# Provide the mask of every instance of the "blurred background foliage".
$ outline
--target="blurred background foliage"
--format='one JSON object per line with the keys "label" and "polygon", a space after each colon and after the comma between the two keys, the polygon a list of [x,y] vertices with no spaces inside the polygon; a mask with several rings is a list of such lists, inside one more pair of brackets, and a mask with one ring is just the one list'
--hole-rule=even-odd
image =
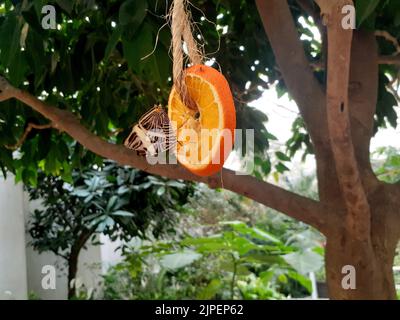
{"label": "blurred background foliage", "polygon": [[[120,144],[130,131],[130,127],[145,111],[156,103],[166,104],[171,82],[170,32],[165,19],[172,1],[146,0],[33,0],[15,1],[5,0],[0,6],[0,70],[15,86],[25,89],[48,103],[75,113],[84,125],[103,138]],[[269,142],[276,138],[268,132],[266,125],[268,118],[264,113],[247,105],[260,97],[265,89],[274,88],[281,95],[288,94],[253,1],[198,0],[190,6],[196,36],[204,47],[208,63],[224,72],[234,93],[239,129],[252,128],[255,133],[256,166],[253,174],[262,179],[271,173],[280,174],[288,170],[284,162],[290,160],[299,149],[306,155],[314,152],[302,119],[298,118],[293,125],[293,135],[278,157],[268,152]],[[0,168],[5,175],[7,171],[13,172],[20,181],[33,185],[37,182],[37,166],[47,174],[60,175],[67,180],[74,169],[81,169],[94,164],[101,164],[102,160],[73,141],[68,136],[53,129],[32,130],[21,147],[15,153],[13,148],[29,123],[46,124],[47,120],[19,102],[10,100],[3,103],[0,109]],[[309,6],[300,6],[296,0],[288,0],[307,55],[318,79],[324,84],[325,76],[323,67],[325,56],[325,32],[321,25],[317,7],[313,1],[307,1]],[[396,0],[355,0],[359,28],[387,30],[396,38],[400,35],[399,15],[400,3]],[[394,109],[398,99],[398,70],[396,66],[381,65],[379,95],[376,117],[376,127],[396,126],[397,115]],[[46,30],[41,27],[43,5],[52,5],[56,8],[57,30]],[[380,54],[394,54],[393,44],[378,37]],[[276,106],[265,105],[266,111]]]}
{"label": "blurred background foliage", "polygon": [[[135,236],[145,240],[150,235],[154,240],[165,234],[175,233],[175,226],[178,219],[178,213],[183,214],[185,205],[189,197],[195,191],[192,183],[168,180],[163,178],[152,176],[144,172],[130,168],[117,166],[114,162],[106,161],[103,166],[83,171],[76,170],[72,172],[72,181],[64,182],[60,177],[46,176],[43,172],[39,172],[38,183],[35,188],[28,186],[29,199],[38,201],[37,209],[31,215],[28,222],[28,231],[31,237],[30,245],[39,252],[49,251],[64,259],[67,269],[68,283],[76,278],[79,254],[88,244],[97,245],[101,244],[99,234],[107,235],[111,240],[129,241]],[[69,298],[73,297],[75,289],[73,285],[69,289]]]}
{"label": "blurred background foliage", "polygon": [[[323,261],[324,247],[324,237],[310,227],[264,207],[252,201],[222,190],[211,190],[200,184],[186,206],[189,214],[184,216],[179,224],[180,233],[171,238],[166,237],[161,240],[142,240],[137,238],[123,247],[124,261],[110,269],[104,277],[103,292],[105,299],[281,299],[289,297],[306,297],[311,295],[312,285],[309,276],[310,271],[316,273],[319,280],[324,281]],[[296,183],[296,187],[310,186]]]}

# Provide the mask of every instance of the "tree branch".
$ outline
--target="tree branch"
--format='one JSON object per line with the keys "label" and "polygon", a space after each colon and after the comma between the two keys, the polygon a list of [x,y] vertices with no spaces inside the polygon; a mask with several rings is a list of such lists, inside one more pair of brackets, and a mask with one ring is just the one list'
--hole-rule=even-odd
{"label": "tree branch", "polygon": [[377,182],[376,177],[371,168],[370,155],[370,141],[374,133],[374,118],[378,97],[379,76],[378,55],[378,49],[376,39],[372,32],[357,30],[353,32],[351,54],[351,58],[350,75],[348,91],[349,99],[349,108],[351,123],[351,127],[352,141],[364,187],[367,193],[369,193],[369,188]]}
{"label": "tree branch", "polygon": [[234,171],[223,169],[220,173],[210,177],[201,177],[194,175],[178,164],[162,164],[152,165],[147,162],[145,157],[138,156],[135,152],[122,146],[110,143],[93,134],[81,124],[77,117],[67,110],[62,110],[48,105],[27,92],[14,88],[7,84],[1,87],[1,76],[0,79],[0,99],[5,96],[15,98],[29,106],[50,120],[55,128],[65,132],[89,150],[101,156],[115,161],[122,165],[128,165],[152,174],[164,176],[173,179],[180,179],[205,183],[214,188],[221,187],[245,196],[296,219],[313,226],[325,233],[327,225],[336,217],[334,210],[330,206],[293,193],[268,183],[258,180],[252,176],[236,175]]}
{"label": "tree branch", "polygon": [[52,128],[52,124],[39,125],[34,123],[29,123],[26,128],[23,134],[19,139],[16,144],[12,145],[6,145],[5,147],[11,150],[15,150],[22,146],[22,145],[26,139],[31,130],[34,129],[42,130]]}
{"label": "tree branch", "polygon": [[396,51],[393,55],[394,56],[398,54],[400,54],[400,45],[396,37],[393,36],[388,32],[384,30],[376,30],[375,32],[375,36],[380,37],[381,37],[392,43]]}
{"label": "tree branch", "polygon": [[[383,55],[379,56],[377,62],[379,64],[396,65],[400,65],[400,54],[398,55],[391,56]],[[323,70],[325,69],[325,65],[323,61],[316,61],[310,63],[310,67],[315,70]]]}
{"label": "tree branch", "polygon": [[378,63],[381,64],[396,65],[400,65],[400,55],[395,55],[397,56],[380,56],[378,59]]}
{"label": "tree branch", "polygon": [[321,9],[321,12],[325,18],[328,30],[328,55],[327,100],[327,112],[329,133],[337,171],[339,182],[346,206],[347,210],[346,219],[346,226],[350,232],[354,234],[357,239],[362,240],[369,239],[370,233],[370,220],[371,216],[369,204],[362,182],[355,153],[351,132],[351,128],[348,93],[350,72],[351,50],[353,33],[353,29],[343,29],[341,25],[342,17],[341,8],[346,5],[353,5],[353,0],[340,0],[334,2],[330,0],[316,0]]}
{"label": "tree branch", "polygon": [[325,90],[315,77],[310,62],[305,53],[302,42],[291,13],[289,9],[287,0],[256,0],[257,8],[272,48],[281,73],[289,92],[296,101],[307,130],[310,135],[314,147],[317,166],[318,187],[319,195],[321,202],[329,203],[338,207],[338,213],[344,208],[344,204],[339,206],[337,200],[341,193],[335,170],[331,165],[334,161],[329,138],[326,110],[326,105]]}
{"label": "tree branch", "polygon": [[306,125],[314,144],[322,146],[326,145],[328,135],[326,121],[325,98],[325,94],[322,87],[314,76],[313,71],[307,58],[302,44],[286,0],[256,0],[257,8],[280,69],[287,87],[289,91],[298,104],[301,114],[305,121]]}

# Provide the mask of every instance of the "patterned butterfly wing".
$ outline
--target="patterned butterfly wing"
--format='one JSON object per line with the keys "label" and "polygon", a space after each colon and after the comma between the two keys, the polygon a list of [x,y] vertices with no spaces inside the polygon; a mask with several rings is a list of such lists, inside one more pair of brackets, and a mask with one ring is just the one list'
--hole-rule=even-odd
{"label": "patterned butterfly wing", "polygon": [[156,106],[141,117],[137,125],[134,126],[132,131],[124,143],[126,147],[137,151],[139,155],[147,155],[149,154],[154,156],[162,152],[172,149],[176,144],[176,138],[167,113],[161,106]]}

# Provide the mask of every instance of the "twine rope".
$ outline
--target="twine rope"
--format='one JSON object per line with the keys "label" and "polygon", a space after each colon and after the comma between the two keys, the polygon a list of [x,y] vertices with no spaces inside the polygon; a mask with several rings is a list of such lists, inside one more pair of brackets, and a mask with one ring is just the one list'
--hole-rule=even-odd
{"label": "twine rope", "polygon": [[171,26],[172,38],[173,72],[173,83],[182,100],[185,105],[194,110],[198,110],[196,104],[188,94],[187,87],[184,80],[184,64],[185,60],[184,58],[183,41],[185,42],[187,49],[187,55],[191,64],[195,65],[202,64],[204,57],[204,53],[199,48],[196,41],[193,36],[189,12],[187,8],[187,0],[174,0],[172,7],[172,22]]}

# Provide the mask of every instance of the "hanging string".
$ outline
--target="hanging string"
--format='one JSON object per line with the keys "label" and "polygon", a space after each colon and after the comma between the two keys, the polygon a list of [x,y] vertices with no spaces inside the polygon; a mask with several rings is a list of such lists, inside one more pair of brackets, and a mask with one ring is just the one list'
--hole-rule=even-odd
{"label": "hanging string", "polygon": [[185,64],[183,45],[183,40],[187,48],[187,55],[191,64],[195,65],[202,64],[204,58],[204,54],[197,44],[197,43],[193,36],[190,16],[187,5],[187,0],[174,0],[172,5],[170,14],[172,21],[171,27],[172,37],[173,72],[173,81],[175,88],[179,94],[184,104],[193,110],[197,110],[196,104],[189,95],[186,84],[184,80],[185,76],[184,72]]}

